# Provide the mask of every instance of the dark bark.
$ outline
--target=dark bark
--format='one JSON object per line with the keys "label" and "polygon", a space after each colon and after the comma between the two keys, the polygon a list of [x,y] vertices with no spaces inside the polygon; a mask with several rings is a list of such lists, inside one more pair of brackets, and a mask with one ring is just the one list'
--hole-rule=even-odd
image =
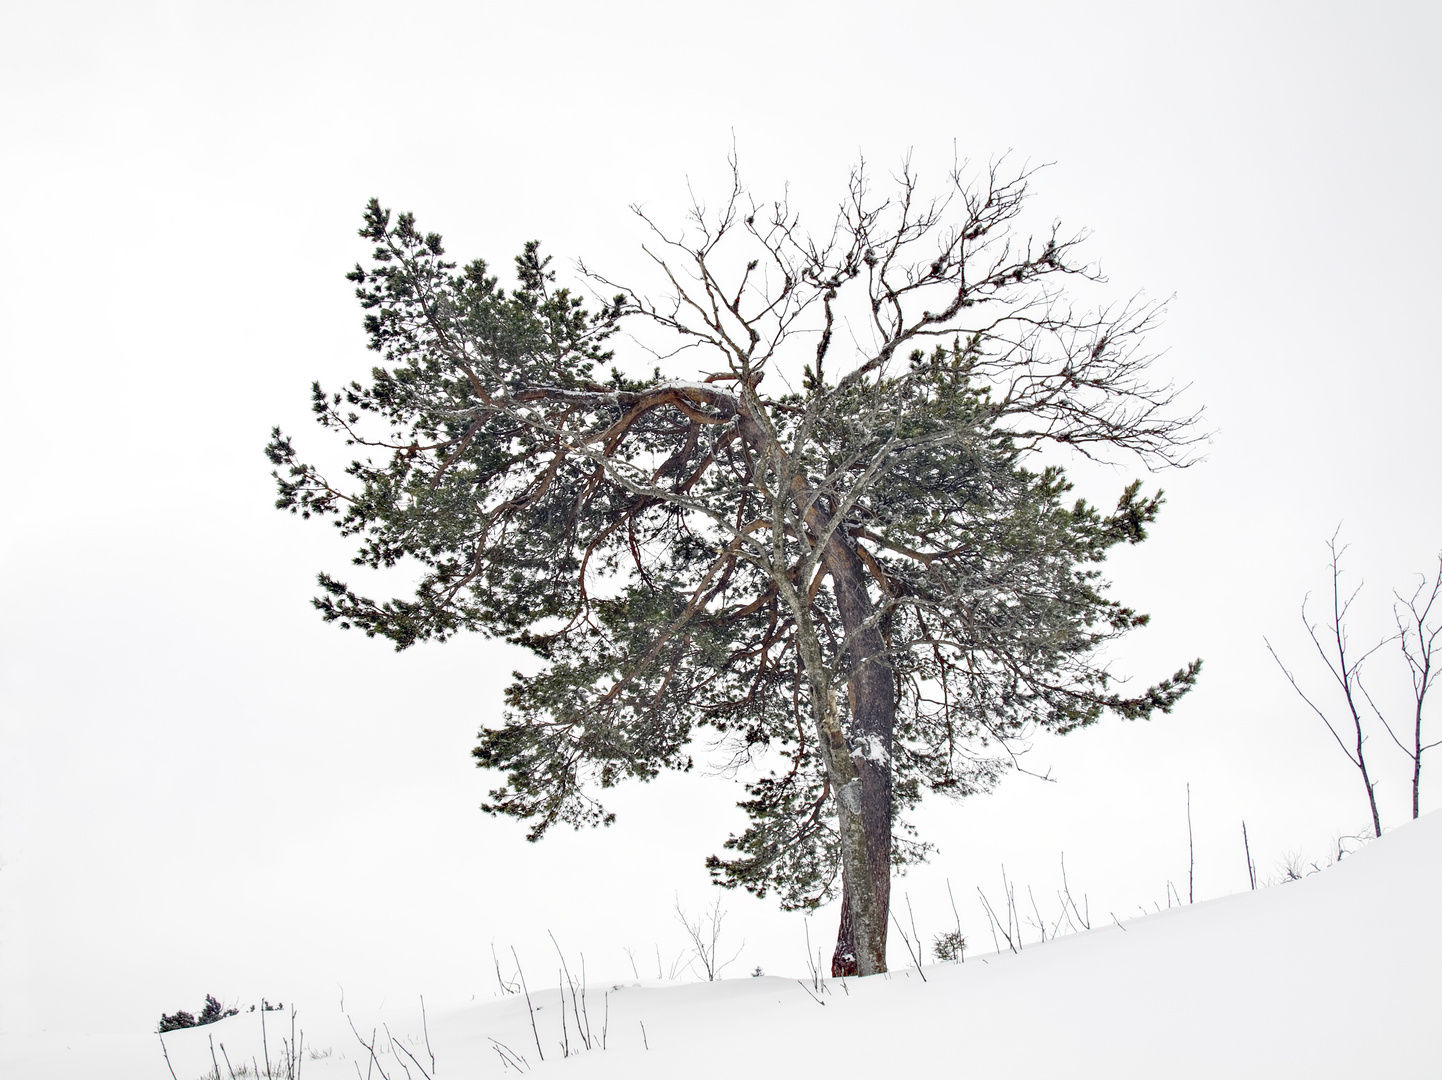
{"label": "dark bark", "polygon": [[[892,836],[892,786],[891,753],[896,711],[896,698],[891,670],[881,657],[886,646],[879,627],[868,624],[876,612],[866,587],[864,568],[852,542],[837,532],[828,545],[827,559],[852,669],[847,691],[851,715],[852,759],[861,781],[863,818],[878,933],[870,970],[885,971],[885,947],[889,917],[889,897]],[[864,968],[857,951],[851,892],[843,870],[842,917],[832,964],[833,975],[859,974]]]}
{"label": "dark bark", "polygon": [[[885,640],[874,620],[876,609],[867,588],[867,573],[853,541],[842,526],[826,532],[831,523],[815,502],[802,475],[791,477],[792,495],[815,542],[825,536],[823,563],[830,576],[843,631],[844,667],[849,670],[848,689],[851,761],[861,788],[861,814],[871,886],[869,899],[853,890],[843,854],[843,914],[832,964],[833,974],[872,974],[886,971],[892,836],[892,741],[896,716],[896,696],[891,669],[884,660]],[[738,426],[743,438],[761,456],[774,455],[779,465],[785,461],[785,453],[757,420],[747,401],[738,411]],[[871,935],[857,934],[857,924],[865,919],[872,927]],[[870,937],[872,956],[864,957],[859,943]],[[842,786],[830,769],[839,800]]]}

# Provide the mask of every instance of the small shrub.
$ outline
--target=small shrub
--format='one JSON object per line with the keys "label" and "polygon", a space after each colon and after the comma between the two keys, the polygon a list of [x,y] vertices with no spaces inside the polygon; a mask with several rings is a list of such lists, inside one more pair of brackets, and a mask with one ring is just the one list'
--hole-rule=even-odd
{"label": "small shrub", "polygon": [[965,937],[958,931],[949,931],[937,936],[933,943],[933,952],[940,961],[961,961],[966,945]]}
{"label": "small shrub", "polygon": [[207,995],[204,1006],[198,1018],[183,1010],[169,1015],[162,1013],[159,1028],[160,1033],[174,1030],[206,1025],[238,1013],[237,1007],[226,1008],[211,995]]}
{"label": "small shrub", "polygon": [[196,1022],[197,1026],[213,1023],[223,1018],[237,1014],[239,1009],[232,1007],[227,1009],[211,995],[207,995],[205,1005],[199,1017]]}
{"label": "small shrub", "polygon": [[163,1013],[159,1025],[159,1032],[164,1032],[196,1026],[195,1018],[188,1012],[181,1010],[174,1014],[167,1015]]}

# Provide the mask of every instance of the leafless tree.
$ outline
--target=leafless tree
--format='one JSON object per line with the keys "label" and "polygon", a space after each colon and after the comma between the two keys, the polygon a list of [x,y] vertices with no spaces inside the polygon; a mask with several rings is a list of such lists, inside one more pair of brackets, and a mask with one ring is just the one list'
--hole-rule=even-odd
{"label": "leafless tree", "polygon": [[685,911],[677,898],[675,904],[675,915],[685,929],[693,947],[693,959],[700,964],[709,981],[715,981],[723,970],[739,957],[745,941],[729,959],[722,959],[720,941],[725,912],[718,897],[711,907],[693,920]]}
{"label": "leafless tree", "polygon": [[[1375,770],[1367,757],[1367,729],[1375,720],[1411,762],[1412,818],[1419,815],[1423,755],[1442,740],[1424,741],[1424,706],[1439,669],[1435,652],[1442,629],[1437,603],[1442,587],[1442,555],[1436,573],[1429,582],[1426,575],[1407,598],[1395,593],[1394,617],[1398,631],[1359,651],[1350,641],[1346,619],[1363,586],[1359,583],[1349,591],[1343,590],[1341,561],[1347,550],[1335,534],[1327,541],[1331,579],[1330,616],[1321,626],[1308,615],[1306,599],[1302,606],[1302,622],[1339,695],[1340,709],[1329,710],[1305,690],[1266,638],[1267,649],[1297,694],[1322,722],[1359,775],[1366,794],[1374,836],[1381,836],[1382,826],[1377,800]],[[1405,742],[1363,680],[1364,664],[1390,644],[1397,644],[1410,674],[1409,731],[1404,728]]]}
{"label": "leafless tree", "polygon": [[1411,761],[1412,818],[1419,817],[1423,753],[1442,743],[1442,738],[1424,742],[1423,727],[1424,707],[1428,692],[1442,668],[1437,652],[1438,639],[1442,634],[1442,611],[1437,611],[1439,595],[1442,591],[1442,555],[1439,555],[1437,568],[1429,584],[1425,575],[1407,599],[1396,593],[1394,612],[1397,628],[1396,639],[1408,668],[1412,690],[1410,708],[1408,740],[1404,744],[1368,693],[1368,703],[1395,743]]}

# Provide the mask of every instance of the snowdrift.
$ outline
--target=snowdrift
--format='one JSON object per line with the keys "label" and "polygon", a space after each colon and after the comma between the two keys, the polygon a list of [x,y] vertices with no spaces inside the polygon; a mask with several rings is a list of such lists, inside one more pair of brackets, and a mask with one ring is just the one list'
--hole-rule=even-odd
{"label": "snowdrift", "polygon": [[[1442,812],[1394,830],[1335,867],[1301,881],[1176,909],[1005,953],[934,966],[862,980],[735,979],[706,985],[590,984],[583,999],[531,987],[532,1012],[520,996],[451,1010],[402,1008],[350,1018],[368,1042],[376,1031],[375,1063],[334,1006],[300,1008],[304,1080],[374,1077],[484,1077],[516,1072],[501,1056],[539,1076],[645,1078],[762,1076],[991,1074],[1012,1077],[1442,1077],[1442,917]],[[144,1080],[169,1076],[154,1032],[123,1037],[45,1032],[0,1037],[0,1074],[9,1080],[85,1077]],[[211,1070],[210,1040],[223,1044],[235,1070],[266,1062],[257,1013],[165,1036],[177,1080],[197,1080]],[[266,1040],[274,1068],[290,1035],[289,1018],[271,1013]]]}

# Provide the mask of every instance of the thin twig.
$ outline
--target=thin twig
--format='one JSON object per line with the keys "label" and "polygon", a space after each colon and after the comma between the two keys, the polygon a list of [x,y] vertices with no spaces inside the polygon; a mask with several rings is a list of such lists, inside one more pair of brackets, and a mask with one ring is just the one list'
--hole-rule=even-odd
{"label": "thin twig", "polygon": [[494,942],[492,942],[491,949],[493,956],[493,963],[498,984],[504,994],[510,995],[517,993],[514,984],[507,984],[502,977],[498,959],[495,950]]}
{"label": "thin twig", "polygon": [[544,1055],[541,1045],[535,1020],[534,1011],[522,969],[514,948],[512,946],[513,958],[516,962],[518,976],[521,980],[522,990],[525,996],[536,1046],[540,1060],[544,1062]]}
{"label": "thin twig", "polygon": [[[568,965],[556,939],[548,929],[548,935],[551,939],[561,961],[566,984],[569,988],[579,1036],[586,1049],[591,1049],[591,1043],[588,1020],[583,1029],[582,1010],[577,1001],[576,985],[569,973]],[[565,988],[561,990],[561,1005],[564,1023]],[[583,971],[581,994],[584,999],[584,969]]]}
{"label": "thin twig", "polygon": [[[398,1043],[392,1038],[392,1048],[398,1048],[408,1056],[417,1066],[426,1080],[433,1080],[421,1064],[403,1043]],[[432,1066],[434,1069],[434,1062]]]}
{"label": "thin twig", "polygon": [[173,1080],[177,1080],[173,1067],[168,1056],[168,1052],[163,1039],[163,1035],[157,1034],[160,1040],[164,1057],[168,1068],[172,1076]]}
{"label": "thin twig", "polygon": [[268,1053],[268,1042],[266,1033],[265,1014],[267,1012],[265,999],[263,997],[262,1002],[261,1018],[263,1039],[263,1047],[267,1068],[266,1072],[268,1080],[273,1076],[271,1065]]}
{"label": "thin twig", "polygon": [[[914,914],[909,898],[909,893],[904,894],[906,902],[913,935],[917,943],[918,961],[917,966],[919,971],[921,966],[920,960],[924,958],[924,946],[915,925]],[[923,982],[926,978],[923,974]]]}
{"label": "thin twig", "polygon": [[[978,886],[978,892],[987,914],[991,925],[996,949],[999,953],[999,941],[995,938],[1000,925],[988,900],[982,890]],[[1010,935],[1009,929],[1001,931],[1008,942],[1009,947],[1015,954],[1018,950]]]}
{"label": "thin twig", "polygon": [[[391,1051],[394,1057],[397,1044],[387,1025],[382,1024],[387,1036]],[[406,1075],[407,1080],[412,1080],[408,1066],[397,1056],[396,1061],[401,1064],[402,1068]]]}
{"label": "thin twig", "polygon": [[565,1012],[565,988],[562,982],[562,973],[558,969],[558,987],[560,1003],[560,1014],[562,1023],[563,1037],[562,1043],[563,1057],[570,1057],[568,1029]]}
{"label": "thin twig", "polygon": [[1041,936],[1041,942],[1045,944],[1046,938],[1046,933],[1045,924],[1041,916],[1030,885],[1028,885],[1028,894],[1032,904],[1037,921],[1035,924],[1037,927]]}
{"label": "thin twig", "polygon": [[[368,1077],[372,1067],[379,1072],[383,1080],[389,1080],[375,1053],[374,1046],[376,1039],[376,1031],[373,1027],[371,1043],[367,1044],[355,1028],[352,1019],[347,1014],[347,1020],[355,1036],[362,1046],[368,1051],[370,1060],[367,1071]],[[269,1073],[269,1064],[267,1069]]]}
{"label": "thin twig", "polygon": [[1255,866],[1251,858],[1250,853],[1247,831],[1245,820],[1243,820],[1241,825],[1244,844],[1244,849],[1249,877],[1251,890],[1255,891],[1257,887]]}
{"label": "thin twig", "polygon": [[486,1036],[492,1043],[495,1051],[507,1067],[514,1067],[519,1072],[526,1072],[530,1070],[529,1063],[520,1055],[514,1051],[505,1044],[500,1042],[493,1037]]}
{"label": "thin twig", "polygon": [[1189,904],[1194,903],[1194,852],[1190,796],[1190,786],[1189,781],[1186,786],[1186,796],[1187,818],[1189,850]]}
{"label": "thin twig", "polygon": [[1073,912],[1084,929],[1090,930],[1089,911],[1089,902],[1085,893],[1084,895],[1085,915],[1078,910],[1070,893],[1065,869],[1064,852],[1062,852],[1060,858],[1061,870],[1066,901],[1070,904]]}
{"label": "thin twig", "polygon": [[812,961],[812,952],[809,940],[809,920],[803,920],[803,925],[806,941],[807,963],[812,978],[813,988],[819,987],[820,978],[819,970],[820,968],[819,951],[816,962]]}
{"label": "thin twig", "polygon": [[[917,968],[920,972],[920,962],[910,940],[899,922],[893,909],[890,913],[894,924]],[[922,975],[923,981],[926,981],[924,973]]]}
{"label": "thin twig", "polygon": [[[946,884],[949,899],[953,912],[955,922],[957,939],[959,942],[964,940],[961,929],[959,914],[956,907],[949,879],[947,877]],[[964,948],[958,950],[956,958],[959,962],[964,962]]]}
{"label": "thin twig", "polygon": [[431,1063],[432,1071],[435,1071],[435,1058],[429,1042],[428,1027],[423,995],[420,995],[420,999],[423,1023],[423,1030],[426,1046]]}

